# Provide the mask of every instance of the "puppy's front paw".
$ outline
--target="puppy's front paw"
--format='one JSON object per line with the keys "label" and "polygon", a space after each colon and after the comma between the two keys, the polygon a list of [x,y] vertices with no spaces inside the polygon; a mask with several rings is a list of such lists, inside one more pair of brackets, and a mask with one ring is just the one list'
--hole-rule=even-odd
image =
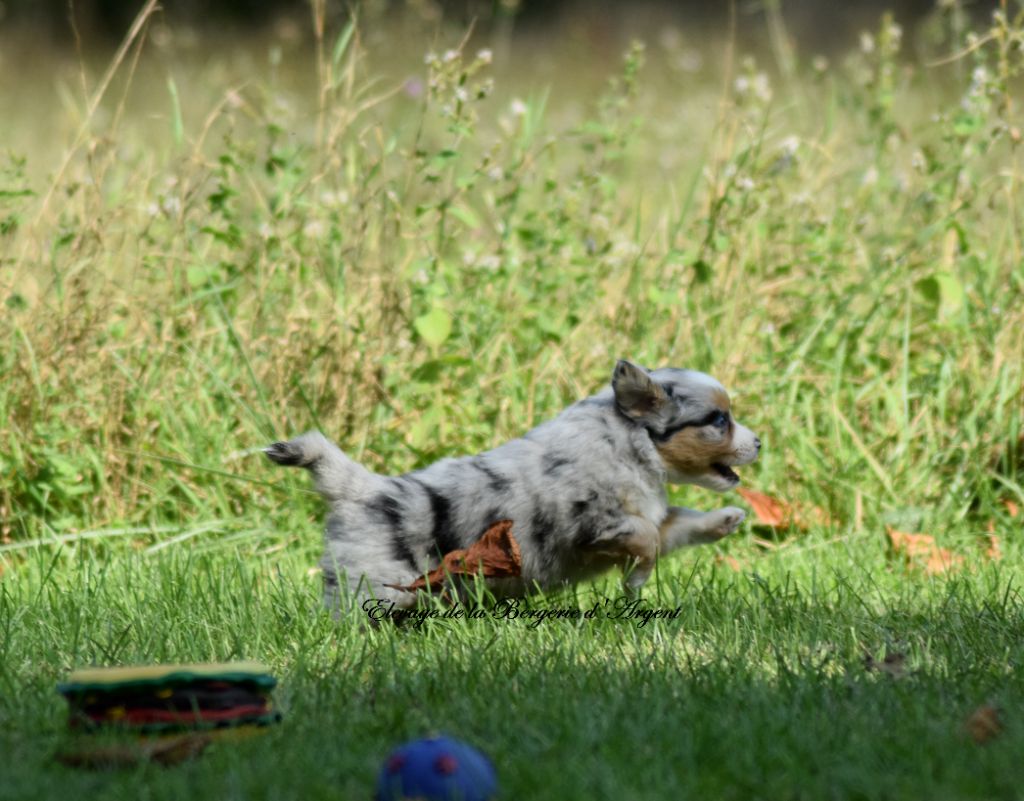
{"label": "puppy's front paw", "polygon": [[746,512],[736,507],[726,507],[710,513],[711,518],[707,533],[709,538],[715,540],[723,538],[737,529],[746,517]]}

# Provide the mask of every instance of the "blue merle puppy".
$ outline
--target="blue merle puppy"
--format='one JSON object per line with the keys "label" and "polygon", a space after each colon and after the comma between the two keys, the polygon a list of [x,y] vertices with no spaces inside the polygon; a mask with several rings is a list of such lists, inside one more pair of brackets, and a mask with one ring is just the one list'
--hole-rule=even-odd
{"label": "blue merle puppy", "polygon": [[611,385],[518,438],[479,455],[443,459],[423,469],[395,477],[374,474],[353,461],[317,431],[268,446],[264,452],[274,463],[307,468],[329,507],[322,564],[327,606],[338,610],[341,601],[358,604],[371,597],[407,607],[416,603],[415,594],[401,589],[437,566],[443,554],[471,545],[494,522],[509,518],[522,555],[522,578],[501,580],[500,594],[520,594],[535,586],[547,588],[588,578],[616,566],[624,568],[626,591],[636,592],[650,576],[657,557],[684,546],[716,541],[737,529],[746,514],[733,506],[705,513],[668,505],[665,483],[690,483],[723,493],[740,483],[733,467],[755,461],[761,441],[732,417],[728,395],[718,381],[700,372],[670,368],[651,371],[621,359],[614,368]]}

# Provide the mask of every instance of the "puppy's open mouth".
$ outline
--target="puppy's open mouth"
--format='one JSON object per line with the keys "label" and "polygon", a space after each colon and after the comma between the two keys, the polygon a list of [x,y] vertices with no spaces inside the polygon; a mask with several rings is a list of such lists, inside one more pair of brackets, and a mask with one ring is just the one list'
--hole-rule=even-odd
{"label": "puppy's open mouth", "polygon": [[720,463],[713,463],[711,466],[715,473],[729,481],[738,483],[740,479],[737,473],[728,466]]}

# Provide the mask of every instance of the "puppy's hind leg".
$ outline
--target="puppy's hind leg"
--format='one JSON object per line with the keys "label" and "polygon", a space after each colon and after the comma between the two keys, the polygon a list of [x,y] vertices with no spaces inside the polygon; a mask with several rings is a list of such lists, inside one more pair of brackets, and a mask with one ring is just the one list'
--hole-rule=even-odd
{"label": "puppy's hind leg", "polygon": [[716,542],[735,531],[745,518],[746,513],[737,507],[727,507],[707,512],[701,512],[680,507],[670,507],[667,515],[660,525],[661,553],[668,553],[680,547]]}

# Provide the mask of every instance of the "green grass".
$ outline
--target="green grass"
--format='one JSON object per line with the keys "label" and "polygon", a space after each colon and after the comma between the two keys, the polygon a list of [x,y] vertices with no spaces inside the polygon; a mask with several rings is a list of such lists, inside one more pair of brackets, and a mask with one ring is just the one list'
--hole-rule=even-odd
{"label": "green grass", "polygon": [[[384,23],[334,31],[319,49],[282,42],[190,61],[186,45],[164,32],[136,63],[130,46],[104,94],[94,94],[104,67],[56,74],[35,146],[23,129],[0,177],[0,743],[6,758],[0,798],[367,798],[386,752],[403,739],[443,730],[486,749],[497,765],[505,798],[1020,798],[1024,700],[1021,518],[1024,350],[1019,82],[1021,24],[996,18],[981,45],[951,65],[926,64],[965,45],[951,36],[920,57],[901,53],[898,34],[885,22],[868,49],[816,63],[805,53],[775,71],[709,46],[700,72],[684,39],[661,35],[613,65],[580,45],[530,49],[486,36],[458,51],[459,35],[412,36],[399,55]],[[663,560],[645,599],[680,613],[673,621],[453,621],[369,631],[320,610],[317,564],[322,509],[303,476],[270,468],[257,448],[281,436],[318,426],[371,468],[392,474],[512,438],[603,384],[619,357],[709,370],[731,387],[737,416],[766,443],[760,462],[742,471],[746,485],[826,515],[785,533],[748,525],[723,543]],[[216,746],[198,762],[93,775],[54,764],[67,724],[55,683],[83,664],[262,659],[278,674],[285,722],[259,738]],[[952,574],[929,575],[889,550],[886,527],[927,533],[965,560]],[[618,593],[615,575],[535,604],[585,609]],[[1001,708],[1004,731],[981,745],[964,728],[969,714],[984,703]],[[672,499],[701,509],[742,500],[679,487]],[[870,667],[888,654],[903,666],[895,675]],[[985,557],[989,534],[999,538],[1002,560]],[[63,130],[68,159],[48,141]]]}

